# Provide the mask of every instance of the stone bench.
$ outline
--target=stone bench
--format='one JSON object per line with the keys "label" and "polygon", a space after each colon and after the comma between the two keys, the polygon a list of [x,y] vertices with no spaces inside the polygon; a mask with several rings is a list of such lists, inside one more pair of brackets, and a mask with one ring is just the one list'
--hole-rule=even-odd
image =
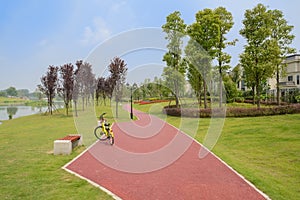
{"label": "stone bench", "polygon": [[79,135],[69,135],[62,138],[58,139],[54,141],[54,155],[62,154],[67,155],[69,155],[72,151],[72,149],[79,145],[82,145],[82,137]]}

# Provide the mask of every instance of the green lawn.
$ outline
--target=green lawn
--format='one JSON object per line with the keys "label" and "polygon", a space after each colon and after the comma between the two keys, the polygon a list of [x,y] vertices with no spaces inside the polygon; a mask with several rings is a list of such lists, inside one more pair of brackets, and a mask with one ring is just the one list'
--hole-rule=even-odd
{"label": "green lawn", "polygon": [[[280,199],[284,200],[289,199],[300,199],[300,122],[300,114],[288,115],[247,118],[226,118],[221,135],[212,151],[246,178],[273,199]],[[181,125],[182,129],[188,134],[193,135],[193,131],[197,130],[197,134],[193,137],[197,140],[202,143],[208,130],[210,123],[210,119],[203,118],[199,120],[191,119],[181,119],[177,117],[172,117],[168,116],[165,120],[177,127]],[[147,112],[149,111],[158,117],[165,118],[161,111],[161,105],[149,104],[151,105],[134,105],[138,109]],[[181,124],[186,122],[186,126]]]}
{"label": "green lawn", "polygon": [[[1,159],[0,166],[0,199],[112,199],[108,195],[84,181],[64,171],[60,168],[85,149],[77,148],[70,156],[56,156],[52,154],[54,140],[62,137],[70,133],[76,133],[73,117],[65,117],[62,111],[52,116],[37,115],[6,121],[0,126],[0,155]],[[226,118],[222,133],[213,151],[226,162],[273,199],[300,199],[300,127],[300,114],[290,115],[250,118]],[[185,120],[182,129],[190,135],[193,130],[197,130],[195,138],[202,143],[210,123],[210,119],[200,119],[200,123],[194,119]],[[165,117],[161,112],[162,104],[151,104],[141,106],[135,104],[135,108],[145,111],[163,118],[175,126],[179,126],[182,121],[175,117]],[[113,121],[111,108],[96,107],[96,116],[103,112],[107,112],[109,121]],[[120,120],[125,120],[130,115],[120,110]],[[90,139],[94,139],[92,133]]]}
{"label": "green lawn", "polygon": [[0,127],[0,156],[1,160],[0,165],[0,199],[79,199],[113,199],[100,190],[94,187],[85,181],[78,178],[68,173],[60,168],[63,166],[77,155],[85,149],[82,147],[76,149],[70,156],[54,156],[52,153],[54,140],[62,137],[70,133],[76,133],[73,117],[66,117],[61,114],[55,114],[55,116],[49,116],[37,115],[15,119],[10,121],[5,121]]}
{"label": "green lawn", "polygon": [[17,104],[23,104],[27,101],[26,100],[18,98],[12,98],[4,97],[0,97],[0,105],[4,105]]}

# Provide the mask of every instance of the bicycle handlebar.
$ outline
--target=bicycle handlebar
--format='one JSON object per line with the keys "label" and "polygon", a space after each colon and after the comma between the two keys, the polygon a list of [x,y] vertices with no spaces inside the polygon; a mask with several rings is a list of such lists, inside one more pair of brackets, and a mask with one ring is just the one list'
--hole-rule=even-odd
{"label": "bicycle handlebar", "polygon": [[100,121],[101,120],[105,118],[103,116],[107,113],[103,112],[105,113],[102,113],[99,117]]}

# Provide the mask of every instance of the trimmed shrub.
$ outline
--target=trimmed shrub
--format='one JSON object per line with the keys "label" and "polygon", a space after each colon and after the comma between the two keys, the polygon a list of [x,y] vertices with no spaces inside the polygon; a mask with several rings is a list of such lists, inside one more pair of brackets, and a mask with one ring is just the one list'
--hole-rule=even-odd
{"label": "trimmed shrub", "polygon": [[300,113],[300,104],[292,104],[294,105],[289,105],[277,106],[266,108],[237,108],[239,107],[228,108],[225,112],[224,108],[215,108],[214,107],[213,112],[211,108],[204,109],[184,108],[177,108],[173,106],[168,106],[164,107],[163,112],[168,115],[173,116],[179,116],[196,118],[198,117],[203,118],[214,117],[223,117],[224,113],[226,112],[226,117],[250,117],[265,116],[276,115],[291,114]]}
{"label": "trimmed shrub", "polygon": [[137,102],[141,105],[150,104],[156,103],[169,102],[169,100],[144,100]]}

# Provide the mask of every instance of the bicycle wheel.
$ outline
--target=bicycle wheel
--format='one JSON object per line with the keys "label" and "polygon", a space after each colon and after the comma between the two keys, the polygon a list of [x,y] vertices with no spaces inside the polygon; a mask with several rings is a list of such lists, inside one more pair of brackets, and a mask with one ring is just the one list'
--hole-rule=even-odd
{"label": "bicycle wheel", "polygon": [[95,128],[94,131],[95,136],[100,140],[106,140],[107,138],[106,134],[103,132],[102,127],[103,126],[99,126]]}
{"label": "bicycle wheel", "polygon": [[110,136],[109,138],[109,142],[112,146],[114,143],[114,137]]}

